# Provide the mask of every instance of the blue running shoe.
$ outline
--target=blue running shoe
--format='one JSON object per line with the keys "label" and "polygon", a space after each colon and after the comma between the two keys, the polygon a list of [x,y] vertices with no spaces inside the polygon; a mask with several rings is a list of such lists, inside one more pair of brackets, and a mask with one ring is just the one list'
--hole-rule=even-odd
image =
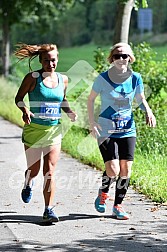
{"label": "blue running shoe", "polygon": [[109,197],[108,193],[102,192],[100,189],[99,192],[98,196],[95,201],[95,208],[98,212],[103,213],[105,212],[106,208],[106,201],[108,197],[109,199]]}
{"label": "blue running shoe", "polygon": [[[32,179],[32,183],[30,188],[30,185],[28,185],[22,190],[21,195],[22,199],[24,203],[29,203],[32,197],[32,188],[34,183]],[[29,179],[29,177],[27,179],[27,172],[28,174],[29,172],[28,176],[31,176],[30,175],[31,170],[30,172],[30,170],[26,170],[25,173],[25,180]]]}
{"label": "blue running shoe", "polygon": [[32,197],[32,190],[30,186],[28,184],[25,189],[22,190],[21,195],[22,199],[24,203],[29,203]]}
{"label": "blue running shoe", "polygon": [[53,208],[49,208],[45,209],[43,216],[43,219],[44,221],[52,223],[53,222],[58,222],[59,220],[59,219],[53,211]]}
{"label": "blue running shoe", "polygon": [[113,207],[113,216],[116,216],[116,218],[121,220],[125,220],[129,219],[129,217],[128,213],[126,213],[122,206],[122,205],[119,204]]}

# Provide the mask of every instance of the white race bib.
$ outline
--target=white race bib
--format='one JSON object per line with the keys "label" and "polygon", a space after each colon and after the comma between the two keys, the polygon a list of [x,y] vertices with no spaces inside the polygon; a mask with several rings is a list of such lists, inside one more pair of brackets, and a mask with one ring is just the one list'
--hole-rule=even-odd
{"label": "white race bib", "polygon": [[56,102],[58,103],[44,102],[42,102],[40,106],[40,113],[39,117],[45,119],[49,119],[56,120],[61,118],[60,103]]}
{"label": "white race bib", "polygon": [[126,132],[130,131],[132,121],[131,123],[131,117],[128,116],[124,117],[119,116],[121,117],[112,117],[112,129],[107,131],[109,132],[108,133]]}

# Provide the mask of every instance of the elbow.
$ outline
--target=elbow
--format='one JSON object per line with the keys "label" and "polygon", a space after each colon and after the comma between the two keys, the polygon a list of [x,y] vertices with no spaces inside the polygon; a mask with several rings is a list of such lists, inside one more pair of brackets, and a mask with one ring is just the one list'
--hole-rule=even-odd
{"label": "elbow", "polygon": [[16,106],[18,106],[18,104],[20,100],[18,96],[16,94],[15,101]]}
{"label": "elbow", "polygon": [[93,100],[90,94],[88,97],[88,101],[89,105],[90,103],[94,103],[94,98]]}
{"label": "elbow", "polygon": [[19,98],[21,97],[16,96],[15,99],[15,103],[18,108],[19,106],[19,108],[23,106],[23,99]]}

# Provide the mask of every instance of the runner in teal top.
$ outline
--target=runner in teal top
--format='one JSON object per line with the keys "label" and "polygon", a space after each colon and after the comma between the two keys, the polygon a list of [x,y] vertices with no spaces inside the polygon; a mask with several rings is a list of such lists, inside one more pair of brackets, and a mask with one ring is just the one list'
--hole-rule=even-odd
{"label": "runner in teal top", "polygon": [[[128,188],[130,177],[131,169],[134,157],[134,153],[136,140],[136,129],[132,109],[133,100],[136,99],[141,109],[145,111],[146,115],[146,123],[151,127],[155,127],[156,123],[156,120],[145,98],[144,93],[143,81],[140,74],[132,71],[127,64],[135,62],[135,58],[130,46],[125,43],[118,43],[112,47],[108,60],[111,66],[107,71],[100,74],[95,81],[88,99],[88,109],[91,133],[98,141],[99,148],[105,165],[105,170],[102,177],[102,185],[99,190],[98,195],[95,201],[95,207],[98,212],[104,213],[106,209],[106,201],[109,196],[109,189],[112,182],[116,181],[115,199],[113,209],[113,215],[120,219],[129,219],[128,213],[122,208],[122,202],[126,194]],[[97,122],[95,122],[94,107],[95,100],[99,94],[100,95],[101,107]]]}
{"label": "runner in teal top", "polygon": [[[59,219],[53,210],[53,205],[55,190],[55,171],[61,148],[61,125],[60,121],[61,115],[61,108],[65,111],[73,123],[77,117],[76,113],[70,109],[66,96],[66,91],[68,83],[68,79],[66,75],[55,72],[58,60],[58,51],[56,45],[51,44],[33,45],[20,44],[15,54],[21,60],[28,57],[30,61],[38,55],[42,68],[34,72],[31,72],[26,75],[17,93],[15,100],[16,104],[23,113],[22,117],[25,124],[23,129],[22,140],[24,144],[27,163],[27,169],[25,173],[25,180],[24,187],[22,190],[21,195],[23,202],[28,203],[32,197],[32,193],[33,179],[38,175],[40,168],[42,158],[44,182],[43,187],[43,192],[45,207],[43,215],[43,220],[49,222],[57,222]],[[29,97],[30,108],[28,108],[24,102],[24,98],[27,93]]]}
{"label": "runner in teal top", "polygon": [[[99,94],[101,99],[101,109],[98,121],[99,125],[102,130],[99,129],[99,134],[104,137],[120,138],[123,137],[136,137],[136,132],[135,123],[133,119],[132,105],[135,95],[142,94],[144,89],[142,79],[140,74],[135,72],[131,72],[131,75],[123,82],[119,84],[114,83],[109,77],[108,72],[107,71],[100,74],[95,81],[93,85],[92,90]],[[113,72],[114,68],[109,70]],[[130,68],[129,73],[130,75]]]}
{"label": "runner in teal top", "polygon": [[28,93],[30,105],[30,110],[34,115],[35,116],[31,118],[31,122],[34,123],[42,125],[49,125],[51,126],[56,125],[60,123],[61,113],[61,102],[63,101],[64,95],[64,83],[62,75],[60,73],[56,73],[58,81],[58,85],[55,87],[51,89],[51,88],[46,86],[43,82],[42,75],[41,75],[37,72],[36,72],[32,74],[40,75],[39,76],[36,80],[36,85],[34,89]]}

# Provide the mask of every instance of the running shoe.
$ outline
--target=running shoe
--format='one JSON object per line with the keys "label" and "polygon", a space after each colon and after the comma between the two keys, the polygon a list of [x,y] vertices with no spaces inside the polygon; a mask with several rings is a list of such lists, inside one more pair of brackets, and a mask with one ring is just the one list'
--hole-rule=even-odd
{"label": "running shoe", "polygon": [[[21,196],[24,203],[29,203],[32,197],[32,188],[34,183],[32,179],[32,183],[30,188],[30,185],[27,185],[26,188],[23,189],[21,193]],[[25,173],[25,179],[28,179],[26,178],[28,170],[26,170]]]}
{"label": "running shoe", "polygon": [[59,220],[59,219],[54,212],[52,208],[49,208],[45,209],[43,216],[43,220],[47,222],[58,222]]}
{"label": "running shoe", "polygon": [[116,218],[121,220],[125,220],[129,219],[129,217],[128,213],[126,213],[122,206],[122,205],[119,204],[113,207],[113,216],[116,216]]}
{"label": "running shoe", "polygon": [[28,184],[25,189],[22,190],[21,195],[22,199],[24,203],[29,203],[32,197],[32,189]]}
{"label": "running shoe", "polygon": [[95,201],[95,208],[98,212],[103,213],[105,212],[106,208],[106,201],[108,197],[109,199],[109,197],[108,193],[102,192],[100,189],[98,195],[98,196]]}

